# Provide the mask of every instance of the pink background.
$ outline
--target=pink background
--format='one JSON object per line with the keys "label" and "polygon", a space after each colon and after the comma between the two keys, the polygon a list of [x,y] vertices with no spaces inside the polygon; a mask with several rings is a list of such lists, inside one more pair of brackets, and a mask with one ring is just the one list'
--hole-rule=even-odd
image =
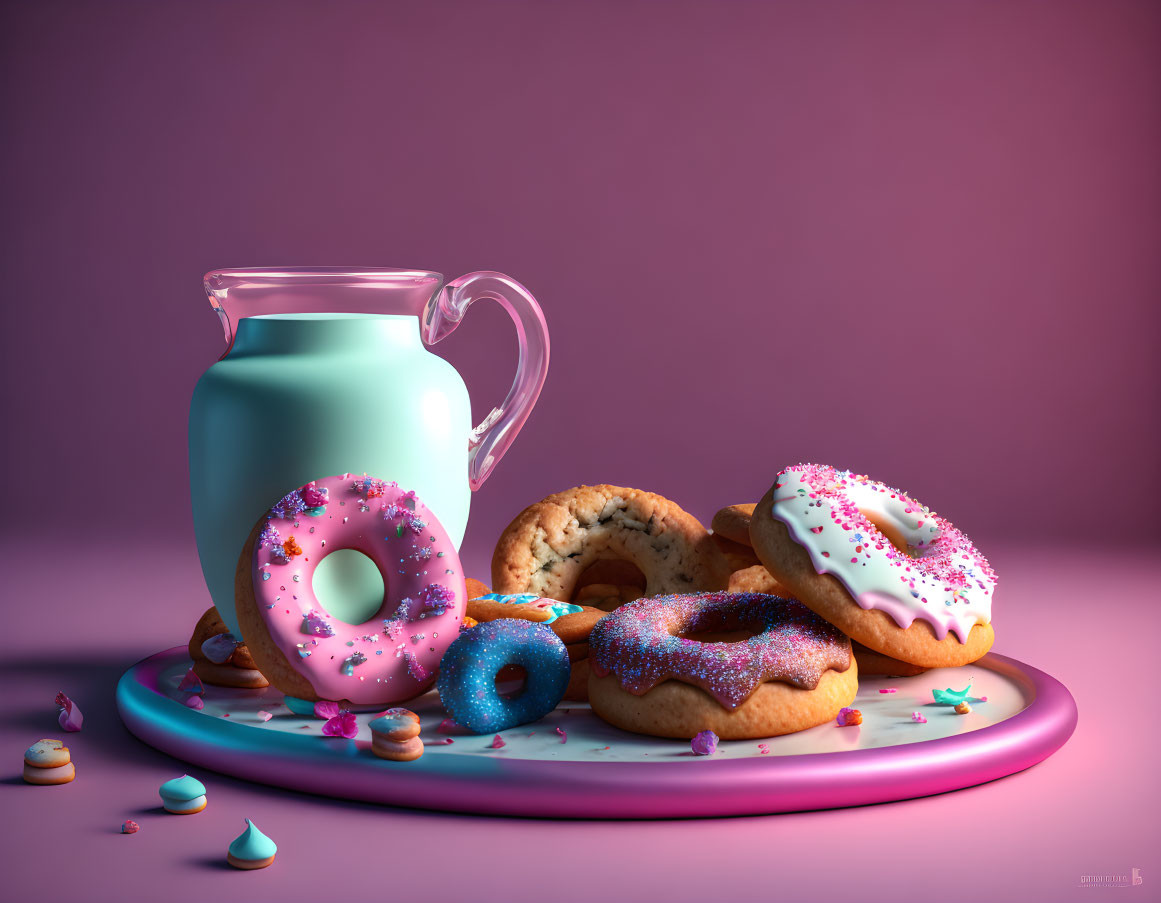
{"label": "pink background", "polygon": [[[1101,635],[1091,613],[1156,595],[1156,502],[1161,492],[1161,6],[1149,2],[613,3],[9,3],[0,33],[0,158],[5,174],[3,385],[6,611],[5,762],[52,727],[50,698],[62,684],[87,703],[91,724],[75,743],[83,782],[48,793],[0,778],[20,839],[0,854],[11,887],[27,890],[66,860],[91,894],[97,873],[113,898],[170,878],[197,898],[236,879],[277,892],[318,885],[361,850],[400,850],[404,862],[438,866],[457,893],[482,900],[478,875],[514,849],[533,861],[506,898],[592,899],[624,889],[674,899],[729,887],[773,893],[771,862],[788,889],[841,889],[867,899],[912,886],[917,898],[1068,896],[1079,875],[1157,866],[1156,771],[1144,765],[1158,740],[1141,630]],[[524,433],[475,502],[463,556],[482,577],[497,533],[525,503],[579,482],[609,481],[663,492],[706,521],[720,504],[757,499],[780,467],[808,458],[853,468],[909,489],[973,535],[1000,571],[996,649],[1056,674],[1077,694],[1082,724],[1069,746],[1032,772],[971,791],[919,802],[781,818],[653,825],[556,825],[411,814],[322,802],[217,779],[215,806],[180,824],[154,819],[133,839],[104,835],[180,767],[126,738],[112,715],[111,683],[129,661],[183,640],[206,602],[193,550],[185,453],[189,393],[222,341],[199,280],[213,266],[343,264],[505,270],[541,299],[555,344],[547,386]],[[465,375],[480,418],[508,388],[516,344],[500,311],[479,309],[441,349]],[[280,826],[285,858],[261,876],[218,875],[210,865],[247,811]],[[584,856],[584,882],[536,844]],[[53,831],[52,850],[31,840]]]}

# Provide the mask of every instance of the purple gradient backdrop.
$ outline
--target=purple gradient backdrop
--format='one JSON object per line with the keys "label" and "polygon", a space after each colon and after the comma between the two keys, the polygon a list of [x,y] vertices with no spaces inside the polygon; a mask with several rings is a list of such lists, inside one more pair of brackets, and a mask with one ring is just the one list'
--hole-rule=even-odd
{"label": "purple gradient backdrop", "polygon": [[[46,899],[137,899],[161,887],[190,900],[237,890],[252,901],[358,885],[358,864],[393,851],[455,898],[481,898],[480,877],[513,852],[551,843],[601,865],[575,880],[553,855],[524,857],[506,899],[616,899],[628,890],[669,899],[773,893],[898,900],[900,887],[923,899],[1097,898],[1078,876],[1143,868],[1150,888],[1158,881],[1152,633],[1120,628],[1152,618],[1157,553],[1094,552],[1058,542],[1153,540],[1161,473],[1161,6],[1153,2],[504,3],[29,2],[5,4],[0,22],[4,315],[1,360],[5,529],[23,534],[0,544],[7,616],[1,795],[16,831],[3,861],[3,891]],[[187,493],[186,419],[192,384],[222,348],[199,278],[211,267],[298,264],[382,265],[508,271],[539,295],[555,342],[548,385],[526,431],[476,499],[464,551],[469,569],[483,575],[496,533],[527,502],[581,481],[615,481],[666,493],[706,520],[719,505],[758,497],[779,467],[805,458],[849,466],[908,488],[976,536],[1004,579],[997,650],[1049,671],[1071,687],[1082,711],[1078,733],[1058,754],[1029,772],[972,790],[894,805],[772,818],[619,825],[463,818],[334,803],[206,775],[215,802],[199,820],[156,818],[155,787],[182,766],[127,737],[112,711],[113,682],[130,661],[182,641],[206,602],[194,552]],[[509,386],[516,342],[501,311],[482,307],[440,348],[465,375],[480,418]],[[18,752],[54,725],[51,698],[64,687],[88,715],[73,745],[80,778],[60,792],[26,787],[15,773]],[[275,835],[283,850],[275,868],[245,877],[220,873],[222,852],[247,813]],[[1092,586],[1122,605],[1118,620],[1094,623]],[[63,505],[80,514],[80,533],[47,532]],[[112,836],[125,816],[141,820],[139,836]],[[1101,480],[1101,494],[1077,490],[1082,474]]]}
{"label": "purple gradient backdrop", "polygon": [[[220,351],[220,331],[199,287],[203,270],[229,265],[350,264],[431,267],[452,276],[477,268],[503,269],[540,297],[555,341],[549,381],[527,430],[475,503],[466,554],[483,561],[500,529],[525,503],[579,482],[613,481],[666,493],[706,520],[720,504],[757,499],[779,467],[807,458],[852,467],[910,490],[981,538],[1071,534],[1078,474],[1094,467],[1111,485],[1100,516],[1123,536],[1147,525],[1161,485],[1161,355],[1161,7],[1154,3],[463,3],[40,3],[10,4],[3,39],[3,154],[6,173],[4,467],[41,478],[7,482],[6,507],[30,506],[47,485],[120,487],[101,517],[115,529],[190,536],[184,432],[191,386]],[[477,311],[442,351],[462,370],[481,418],[509,385],[516,342],[499,310]],[[996,473],[1012,487],[1003,507],[979,484]]]}

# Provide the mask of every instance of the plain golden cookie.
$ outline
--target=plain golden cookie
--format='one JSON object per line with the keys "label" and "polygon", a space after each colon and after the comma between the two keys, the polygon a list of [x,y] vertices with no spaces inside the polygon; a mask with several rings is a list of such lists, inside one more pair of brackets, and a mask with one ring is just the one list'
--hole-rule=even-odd
{"label": "plain golden cookie", "polygon": [[749,533],[749,526],[755,507],[753,503],[731,505],[721,509],[714,514],[711,523],[711,528],[715,535],[719,535],[734,542],[747,546],[751,545]]}
{"label": "plain golden cookie", "polygon": [[975,624],[969,633],[967,643],[961,643],[951,631],[941,640],[936,638],[933,628],[925,621],[917,619],[907,628],[900,628],[890,616],[878,609],[862,609],[838,579],[828,574],[819,574],[815,571],[809,553],[792,539],[786,526],[772,516],[773,488],[758,505],[751,521],[750,530],[754,548],[762,562],[775,578],[790,590],[792,595],[820,616],[866,647],[885,656],[923,668],[954,667],[974,662],[988,652],[995,640],[991,624]]}
{"label": "plain golden cookie", "polygon": [[775,579],[763,565],[758,564],[743,570],[736,571],[731,574],[728,586],[728,591],[734,593],[758,593],[778,596],[784,598],[794,598],[793,594],[785,586]]}
{"label": "plain golden cookie", "polygon": [[[492,581],[496,593],[527,593],[564,601],[574,601],[578,588],[587,584],[632,585],[635,581],[623,579],[626,573],[643,578],[643,596],[725,589],[731,569],[704,526],[675,503],[659,495],[630,488],[602,485],[577,487],[548,497],[526,508],[507,527],[497,543],[492,562]],[[607,572],[589,580],[587,570],[595,565]]]}
{"label": "plain golden cookie", "polygon": [[741,570],[761,563],[752,547],[731,540],[713,532],[712,537],[715,543],[726,557],[733,571]]}

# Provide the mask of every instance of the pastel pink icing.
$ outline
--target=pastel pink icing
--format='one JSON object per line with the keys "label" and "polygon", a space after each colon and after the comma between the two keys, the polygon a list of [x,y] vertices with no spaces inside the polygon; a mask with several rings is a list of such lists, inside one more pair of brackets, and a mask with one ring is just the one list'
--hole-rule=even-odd
{"label": "pastel pink icing", "polygon": [[[322,699],[372,705],[387,704],[413,699],[432,685],[445,648],[458,636],[466,599],[465,581],[456,549],[436,517],[414,494],[382,480],[345,474],[318,480],[282,499],[269,513],[253,555],[253,583],[256,602],[274,643]],[[339,549],[356,549],[377,565],[385,585],[384,603],[374,616],[361,624],[349,624],[331,615],[315,596],[312,585],[315,567],[327,555]]]}

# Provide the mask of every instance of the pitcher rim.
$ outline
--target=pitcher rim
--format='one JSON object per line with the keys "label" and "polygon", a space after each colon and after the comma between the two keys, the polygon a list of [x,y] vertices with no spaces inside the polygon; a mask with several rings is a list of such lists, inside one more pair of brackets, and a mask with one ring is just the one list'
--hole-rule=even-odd
{"label": "pitcher rim", "polygon": [[403,283],[414,285],[442,282],[444,278],[442,274],[431,270],[384,267],[293,266],[289,267],[257,267],[217,268],[209,271],[202,277],[208,290],[219,290],[249,281],[271,283],[283,282],[307,283],[315,279],[333,283],[346,277],[359,282]]}

